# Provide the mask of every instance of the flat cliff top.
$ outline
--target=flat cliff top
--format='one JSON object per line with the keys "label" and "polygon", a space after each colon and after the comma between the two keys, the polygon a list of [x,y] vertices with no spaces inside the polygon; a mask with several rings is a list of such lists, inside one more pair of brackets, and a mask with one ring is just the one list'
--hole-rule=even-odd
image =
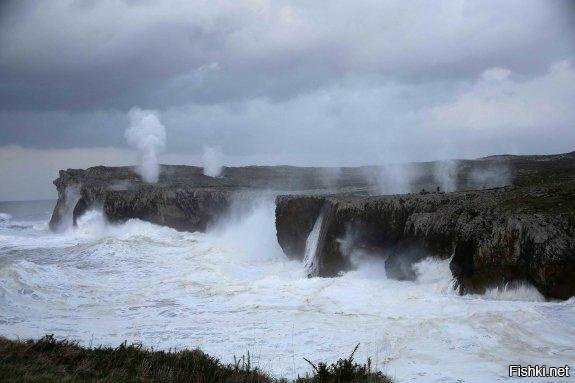
{"label": "flat cliff top", "polygon": [[[398,203],[415,204],[421,207],[427,205],[434,208],[443,205],[472,207],[479,211],[481,210],[497,208],[503,212],[507,212],[531,214],[550,213],[556,214],[561,213],[575,214],[575,179],[571,181],[556,182],[521,186],[511,186],[493,189],[464,191],[447,193],[439,192],[430,192],[392,195],[366,196],[342,195],[338,194],[327,196],[328,199],[348,208],[360,207],[372,203]],[[299,198],[301,195],[285,195],[277,198]]]}
{"label": "flat cliff top", "polygon": [[220,177],[211,177],[204,175],[201,167],[181,165],[161,165],[160,180],[154,184],[145,184],[132,167],[112,167],[98,166],[85,169],[75,169],[61,170],[58,178],[54,183],[58,188],[73,184],[117,190],[124,190],[130,187],[170,188],[243,189],[277,190],[287,192],[334,193],[363,195],[388,194],[389,184],[389,174],[397,178],[409,178],[409,184],[405,186],[410,192],[433,191],[439,186],[437,178],[447,171],[452,178],[454,190],[469,190],[486,189],[511,185],[522,186],[568,181],[575,179],[575,152],[565,154],[532,156],[494,156],[471,160],[412,163],[381,166],[345,167],[339,168],[317,167],[267,166],[223,167]]}
{"label": "flat cliff top", "polygon": [[121,190],[129,186],[157,188],[194,188],[217,189],[263,189],[293,191],[318,189],[323,190],[333,188],[344,190],[347,188],[360,189],[369,187],[369,181],[363,174],[361,168],[349,168],[339,169],[303,167],[275,166],[224,167],[220,176],[212,177],[204,175],[201,167],[181,165],[161,165],[161,170],[158,182],[153,184],[144,183],[133,167],[112,167],[98,166],[85,169],[75,169],[61,170],[58,179],[54,181],[57,187],[59,183],[70,184],[81,184],[87,186],[104,186],[111,189]]}

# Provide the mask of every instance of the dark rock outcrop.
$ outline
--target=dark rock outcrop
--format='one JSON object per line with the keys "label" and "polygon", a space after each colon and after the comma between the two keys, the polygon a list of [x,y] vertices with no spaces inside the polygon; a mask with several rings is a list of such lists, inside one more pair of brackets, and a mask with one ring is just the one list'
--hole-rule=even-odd
{"label": "dark rock outcrop", "polygon": [[277,238],[284,252],[288,257],[296,259],[303,259],[304,255],[307,238],[320,214],[325,201],[325,196],[303,196],[295,198],[288,196],[285,197],[281,196],[276,199],[276,226]]}
{"label": "dark rock outcrop", "polygon": [[[390,191],[386,174],[396,174],[407,171],[411,176],[407,191],[435,190],[439,184],[433,176],[435,170],[442,167],[444,163],[425,163],[400,164],[383,167],[372,166],[352,168],[307,168],[287,166],[268,166],[224,167],[220,177],[203,176],[203,169],[199,167],[178,165],[162,165],[159,180],[156,184],[145,184],[131,167],[111,167],[97,166],[85,170],[75,169],[62,170],[55,182],[59,198],[49,226],[54,230],[62,229],[73,224],[78,216],[92,207],[102,207],[111,220],[139,218],[185,230],[203,230],[212,218],[212,211],[217,215],[224,209],[231,195],[251,191],[273,190],[277,193],[296,192],[301,193],[363,195],[384,194]],[[453,184],[457,190],[473,189],[506,185],[512,177],[519,182],[532,181],[535,173],[541,183],[547,179],[541,171],[550,159],[559,163],[567,155],[519,157],[510,156],[452,162],[449,166],[455,170]],[[552,174],[552,178],[563,177],[568,174],[569,164],[568,160],[562,167],[563,173]],[[527,162],[527,167],[520,165]]]}
{"label": "dark rock outcrop", "polygon": [[285,166],[224,168],[221,177],[204,176],[201,167],[162,165],[158,183],[147,184],[129,167],[98,167],[61,171],[55,182],[59,197],[49,226],[55,231],[71,225],[89,209],[100,208],[111,222],[137,218],[181,230],[202,231],[229,209],[233,202],[266,192],[277,195],[276,214],[277,238],[285,253],[292,258],[303,258],[306,240],[321,211],[330,212],[322,226],[317,251],[317,264],[320,276],[334,276],[352,267],[349,255],[354,248],[386,256],[386,270],[391,277],[402,279],[415,278],[412,263],[428,255],[451,260],[451,270],[462,292],[481,291],[488,286],[523,280],[531,282],[547,297],[566,298],[575,295],[575,153],[547,156],[497,156],[474,160],[458,161],[447,165],[454,174],[452,187],[460,191],[451,193],[431,192],[438,189],[435,172],[444,165],[440,163],[423,163],[394,166],[410,170],[409,191],[426,190],[421,194],[385,195],[387,186],[380,176],[391,171],[389,167],[329,168],[300,168]]}
{"label": "dark rock outcrop", "polygon": [[258,166],[231,168],[224,168],[221,177],[205,176],[199,167],[176,165],[162,165],[159,182],[152,184],[144,183],[131,167],[106,167],[100,166],[87,169],[71,169],[60,171],[59,178],[54,181],[59,197],[50,222],[51,230],[58,230],[77,223],[77,218],[91,208],[101,208],[108,219],[113,222],[136,218],[186,231],[202,231],[228,209],[233,201],[245,199],[264,193],[297,192],[329,193],[330,189],[362,194],[369,188],[369,182],[362,176],[361,169],[344,169],[334,177],[331,169],[321,168],[299,168],[287,166],[264,167]]}
{"label": "dark rock outcrop", "polygon": [[429,191],[416,194],[377,196],[331,195],[325,196],[287,195],[276,197],[276,221],[278,242],[290,258],[302,259],[307,238],[322,206],[330,205],[332,215],[322,242],[318,244],[317,261],[320,276],[333,276],[352,267],[349,256],[353,250],[362,250],[385,257],[387,276],[399,279],[412,279],[416,276],[412,264],[427,256],[450,259],[450,268],[461,292],[482,292],[486,287],[519,281],[529,281],[547,297],[565,299],[575,295],[575,152],[545,156],[496,156],[475,160],[457,162],[456,184],[459,190],[481,188],[481,181],[498,180],[501,174],[508,178],[507,187],[446,193],[429,192],[432,178],[429,174],[438,165],[430,163],[419,164],[416,186]]}
{"label": "dark rock outcrop", "polygon": [[111,222],[120,222],[128,218],[136,218],[153,223],[170,227],[183,231],[205,231],[208,225],[226,211],[232,202],[232,193],[228,191],[220,191],[182,188],[175,190],[140,188],[135,190],[121,191],[110,191],[106,194],[103,205],[104,214]]}
{"label": "dark rock outcrop", "polygon": [[349,254],[351,249],[364,248],[387,258],[386,265],[387,272],[400,279],[413,277],[409,264],[429,255],[445,259],[453,256],[450,266],[462,292],[482,292],[486,287],[514,281],[529,281],[548,297],[565,299],[575,295],[575,180],[538,186],[508,187],[495,190],[368,197],[337,197],[278,196],[276,200],[276,218],[279,242],[287,255],[297,259],[303,256],[302,250],[309,232],[309,222],[315,222],[319,205],[329,204],[334,212],[319,252],[320,276],[333,276],[350,267]]}

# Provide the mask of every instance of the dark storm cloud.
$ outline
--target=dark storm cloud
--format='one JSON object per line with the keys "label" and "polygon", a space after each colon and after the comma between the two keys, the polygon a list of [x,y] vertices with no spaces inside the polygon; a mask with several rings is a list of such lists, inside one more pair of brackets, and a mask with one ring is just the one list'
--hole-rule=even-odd
{"label": "dark storm cloud", "polygon": [[0,126],[3,133],[1,139],[3,145],[17,145],[40,148],[46,147],[51,148],[61,148],[79,146],[113,146],[124,141],[123,131],[126,127],[127,121],[125,113],[114,111],[90,111],[81,113],[64,111],[0,111]]}
{"label": "dark storm cloud", "polygon": [[418,1],[414,2],[340,1],[331,2],[329,7],[318,3],[277,1],[137,2],[103,0],[99,1],[13,2],[3,7],[0,33],[0,108],[7,110],[87,110],[95,108],[115,108],[124,110],[136,104],[146,107],[162,108],[190,103],[209,104],[224,102],[237,102],[258,97],[285,100],[338,81],[343,77],[375,74],[410,81],[466,79],[492,66],[504,66],[521,73],[530,74],[544,71],[551,61],[573,56],[573,41],[569,36],[569,23],[573,21],[566,3],[555,1]]}

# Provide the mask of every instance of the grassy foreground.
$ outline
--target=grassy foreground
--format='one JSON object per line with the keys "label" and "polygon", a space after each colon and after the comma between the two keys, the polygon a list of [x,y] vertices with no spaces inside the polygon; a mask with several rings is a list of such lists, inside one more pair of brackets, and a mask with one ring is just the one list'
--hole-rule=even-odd
{"label": "grassy foreground", "polygon": [[[147,350],[138,345],[123,344],[115,348],[105,347],[85,348],[66,340],[57,340],[50,334],[38,340],[14,341],[0,337],[0,382],[189,382],[206,383],[210,382],[227,383],[272,383],[289,382],[284,379],[278,380],[251,366],[249,358],[242,358],[234,364],[225,365],[199,350],[186,350],[174,352],[156,351]],[[330,365],[324,363],[314,364],[308,361],[313,368],[315,375],[297,378],[296,383],[332,383],[357,382],[388,383],[392,381],[379,372],[372,372],[369,360],[365,365],[356,364],[352,358],[357,349],[346,359],[342,359]]]}

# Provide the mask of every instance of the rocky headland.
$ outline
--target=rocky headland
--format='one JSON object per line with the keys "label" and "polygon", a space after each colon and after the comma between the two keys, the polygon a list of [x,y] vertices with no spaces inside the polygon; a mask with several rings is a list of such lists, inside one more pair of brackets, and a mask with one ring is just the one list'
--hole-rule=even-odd
{"label": "rocky headland", "polygon": [[[63,170],[55,181],[59,198],[49,225],[54,231],[73,224],[89,208],[100,208],[111,222],[137,218],[180,230],[203,231],[226,212],[235,201],[252,199],[261,194],[276,195],[276,226],[278,242],[289,258],[304,259],[307,240],[317,220],[321,219],[319,239],[314,251],[315,275],[331,277],[354,267],[351,254],[358,250],[385,258],[387,276],[400,279],[415,278],[412,263],[429,256],[450,260],[450,268],[461,293],[480,292],[488,287],[509,283],[530,282],[548,298],[566,299],[575,295],[575,152],[560,155],[540,156],[495,156],[474,160],[420,163],[383,167],[331,168],[265,167],[225,167],[220,177],[206,177],[200,167],[162,165],[159,183],[144,183],[131,167],[95,167],[84,170],[74,169]],[[398,176],[402,186],[397,190]]]}
{"label": "rocky headland", "polygon": [[234,201],[251,199],[264,194],[293,193],[322,193],[347,192],[356,194],[369,193],[369,183],[362,175],[360,169],[349,168],[338,171],[338,177],[332,177],[330,168],[301,168],[286,166],[275,166],[225,167],[219,177],[210,177],[203,174],[203,169],[199,167],[178,165],[162,165],[159,181],[155,183],[145,183],[132,167],[109,167],[99,166],[86,169],[75,169],[61,170],[58,177],[54,182],[58,192],[58,200],[50,221],[50,229],[57,231],[76,223],[77,218],[90,208],[101,209],[109,221],[120,222],[132,218],[136,218],[185,231],[202,231],[228,209]]}

